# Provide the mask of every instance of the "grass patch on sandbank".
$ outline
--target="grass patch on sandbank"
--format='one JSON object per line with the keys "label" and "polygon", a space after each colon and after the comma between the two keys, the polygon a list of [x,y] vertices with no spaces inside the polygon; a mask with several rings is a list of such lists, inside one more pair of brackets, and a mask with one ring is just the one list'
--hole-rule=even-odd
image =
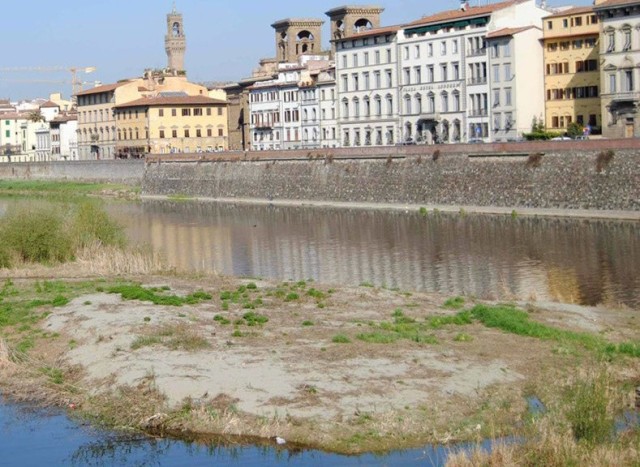
{"label": "grass patch on sandbank", "polygon": [[101,194],[105,192],[128,192],[134,194],[139,192],[139,187],[136,187],[123,184],[99,183],[95,183],[68,181],[26,180],[0,180],[0,194],[5,195],[28,194],[34,195],[45,194],[63,195],[65,197],[75,197],[96,194]]}
{"label": "grass patch on sandbank", "polygon": [[179,324],[177,325],[167,325],[157,328],[149,334],[137,337],[130,346],[131,350],[137,350],[146,347],[161,345],[171,350],[177,351],[180,350],[189,352],[193,352],[210,348],[211,344],[204,338],[197,333],[197,331],[188,325]]}
{"label": "grass patch on sandbank", "polygon": [[168,294],[166,288],[146,288],[138,284],[123,284],[108,288],[107,292],[113,294],[120,294],[124,300],[134,300],[150,302],[156,305],[174,306],[179,307],[185,305],[195,305],[212,299],[212,295],[203,291],[199,291],[183,296]]}

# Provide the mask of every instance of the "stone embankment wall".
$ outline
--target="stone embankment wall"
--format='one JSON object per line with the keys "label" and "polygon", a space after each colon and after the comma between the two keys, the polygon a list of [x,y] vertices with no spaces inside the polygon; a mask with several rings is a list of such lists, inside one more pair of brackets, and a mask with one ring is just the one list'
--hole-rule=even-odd
{"label": "stone embankment wall", "polygon": [[56,162],[8,163],[0,165],[0,179],[45,180],[55,180],[60,181],[67,180],[93,182],[121,183],[139,185],[143,177],[145,166],[144,160],[109,160],[107,161],[78,161]]}
{"label": "stone embankment wall", "polygon": [[[142,190],[144,195],[179,195],[195,197],[366,203],[386,203],[419,205],[490,206],[516,208],[554,208],[640,211],[640,142],[636,140],[583,142],[527,143],[463,146],[372,148],[275,152],[173,157],[148,156]],[[615,156],[607,163],[599,154],[611,148]]]}

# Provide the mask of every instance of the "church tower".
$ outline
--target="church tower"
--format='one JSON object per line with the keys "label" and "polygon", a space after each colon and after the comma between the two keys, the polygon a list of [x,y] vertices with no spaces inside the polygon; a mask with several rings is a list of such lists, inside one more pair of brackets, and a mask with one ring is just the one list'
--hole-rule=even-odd
{"label": "church tower", "polygon": [[167,15],[167,33],[165,37],[165,48],[168,58],[168,69],[174,74],[178,74],[178,72],[184,72],[184,58],[186,47],[186,37],[184,33],[183,20],[182,14],[178,13],[174,4],[172,12]]}

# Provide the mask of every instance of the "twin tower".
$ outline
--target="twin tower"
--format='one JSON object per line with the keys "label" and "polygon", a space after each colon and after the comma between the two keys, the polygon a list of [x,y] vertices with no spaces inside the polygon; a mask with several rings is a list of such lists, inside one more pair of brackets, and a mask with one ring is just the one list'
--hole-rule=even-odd
{"label": "twin tower", "polygon": [[[308,19],[294,18],[279,21],[271,25],[275,30],[276,49],[278,62],[296,62],[302,54],[322,54],[322,38],[321,29],[324,21],[317,19]],[[380,16],[384,9],[376,6],[344,6],[329,10],[326,14],[331,20],[331,39],[335,40],[349,37],[355,33],[378,27],[380,26]]]}

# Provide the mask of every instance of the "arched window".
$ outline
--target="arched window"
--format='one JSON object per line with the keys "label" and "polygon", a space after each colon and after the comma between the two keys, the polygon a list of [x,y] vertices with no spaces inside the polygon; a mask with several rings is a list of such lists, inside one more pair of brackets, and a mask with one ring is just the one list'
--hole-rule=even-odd
{"label": "arched window", "polygon": [[354,117],[358,118],[360,115],[360,103],[358,98],[356,97],[354,97],[352,103],[353,101],[353,111]]}
{"label": "arched window", "polygon": [[442,111],[444,112],[448,112],[449,110],[449,106],[448,93],[445,91],[443,91],[441,95],[442,101]]}
{"label": "arched window", "polygon": [[387,110],[387,115],[393,115],[393,105],[394,107],[393,97],[391,94],[387,94],[385,100],[386,100]]}
{"label": "arched window", "polygon": [[435,95],[433,92],[429,92],[427,96],[428,107],[428,113],[435,113]]}
{"label": "arched window", "polygon": [[421,94],[417,93],[416,93],[414,97],[415,105],[415,110],[416,114],[421,114],[422,112],[422,98]]}
{"label": "arched window", "polygon": [[374,97],[375,107],[375,115],[377,116],[381,116],[382,112],[382,100],[380,96],[379,95],[375,95]]}
{"label": "arched window", "polygon": [[407,95],[404,95],[404,110],[406,115],[410,115],[412,114],[411,97],[409,94],[405,94]]}
{"label": "arched window", "polygon": [[349,118],[349,102],[347,98],[344,98],[342,101],[342,117],[345,118]]}
{"label": "arched window", "polygon": [[363,99],[364,111],[364,115],[365,117],[369,117],[371,114],[371,108],[370,101],[369,97],[364,97]]}
{"label": "arched window", "polygon": [[180,37],[181,35],[181,30],[180,23],[178,22],[174,22],[172,26],[172,31],[173,37]]}

